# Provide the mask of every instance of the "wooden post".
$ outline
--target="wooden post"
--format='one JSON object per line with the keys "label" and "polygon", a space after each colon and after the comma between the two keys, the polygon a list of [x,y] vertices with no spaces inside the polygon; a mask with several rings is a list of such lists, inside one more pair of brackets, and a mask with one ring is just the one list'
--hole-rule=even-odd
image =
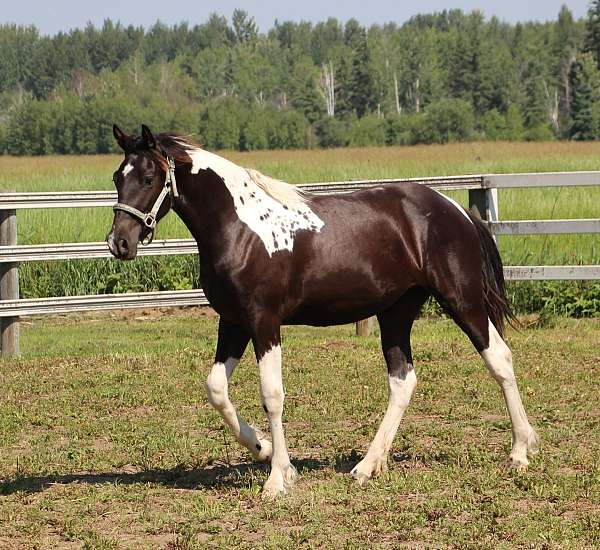
{"label": "wooden post", "polygon": [[[469,209],[476,208],[482,220],[487,222],[498,221],[499,217],[498,190],[495,188],[488,188],[486,189],[481,189],[469,190]],[[497,236],[493,235],[494,241],[498,244]]]}
{"label": "wooden post", "polygon": [[[1,320],[1,351],[2,357],[18,356],[20,353],[19,332],[19,317],[3,317]],[[19,286],[18,263],[0,263],[0,300],[10,300],[19,299]],[[0,246],[13,246],[17,244],[17,223],[15,210],[0,210]]]}
{"label": "wooden post", "polygon": [[498,198],[497,189],[472,189],[468,191],[469,199],[469,209],[476,208],[481,218],[485,221],[497,221],[499,217],[498,206]]}
{"label": "wooden post", "polygon": [[370,317],[372,318],[365,319],[356,323],[356,336],[370,336],[374,327],[374,323],[375,317]]}
{"label": "wooden post", "polygon": [[487,195],[485,189],[472,189],[468,191],[469,209],[476,209],[479,215],[482,220],[487,220]]}

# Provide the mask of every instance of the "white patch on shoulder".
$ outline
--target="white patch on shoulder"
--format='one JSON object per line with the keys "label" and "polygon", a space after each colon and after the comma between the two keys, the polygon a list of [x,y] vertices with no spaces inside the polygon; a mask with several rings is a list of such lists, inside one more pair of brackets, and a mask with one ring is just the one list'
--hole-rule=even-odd
{"label": "white patch on shoulder", "polygon": [[122,172],[123,177],[125,177],[134,169],[134,165],[130,162],[128,162],[123,169]]}
{"label": "white patch on shoulder", "polygon": [[453,199],[435,190],[438,194],[445,198],[445,199],[451,203],[468,219],[470,223],[474,223],[471,220],[463,207]]}
{"label": "white patch on shoulder", "polygon": [[192,175],[209,168],[222,178],[233,199],[236,212],[240,220],[256,233],[264,244],[269,256],[278,251],[285,250],[292,252],[296,233],[301,230],[319,232],[325,223],[312,211],[301,194],[290,185],[267,177],[255,171],[245,169],[222,157],[204,150],[195,148],[186,150],[192,161]]}

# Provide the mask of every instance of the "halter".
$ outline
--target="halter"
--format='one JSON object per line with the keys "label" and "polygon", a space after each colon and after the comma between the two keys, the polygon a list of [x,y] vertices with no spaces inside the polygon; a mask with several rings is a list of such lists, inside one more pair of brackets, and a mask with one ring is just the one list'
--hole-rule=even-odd
{"label": "halter", "polygon": [[175,163],[172,157],[167,157],[168,168],[167,175],[164,186],[151,209],[149,213],[145,213],[132,206],[122,203],[116,203],[113,207],[114,211],[123,211],[128,213],[142,222],[150,231],[147,237],[142,240],[141,244],[145,246],[150,244],[153,239],[154,233],[157,223],[157,215],[166,197],[170,195],[171,201],[179,196],[176,183],[175,172]]}

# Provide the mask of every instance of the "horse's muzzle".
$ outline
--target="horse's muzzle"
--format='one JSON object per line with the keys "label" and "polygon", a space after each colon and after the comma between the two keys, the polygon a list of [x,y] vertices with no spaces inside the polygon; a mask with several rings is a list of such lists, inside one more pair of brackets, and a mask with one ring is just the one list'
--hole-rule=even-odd
{"label": "horse's muzzle", "polygon": [[107,238],[107,243],[110,251],[113,256],[120,260],[128,261],[135,259],[137,252],[137,241],[132,242],[125,238],[115,237],[114,232],[111,232]]}

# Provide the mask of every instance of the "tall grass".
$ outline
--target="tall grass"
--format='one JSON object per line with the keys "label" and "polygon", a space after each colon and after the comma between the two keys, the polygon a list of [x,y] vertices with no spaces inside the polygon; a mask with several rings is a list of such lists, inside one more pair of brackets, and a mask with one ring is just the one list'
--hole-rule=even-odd
{"label": "tall grass", "polygon": [[[255,168],[280,179],[294,183],[404,177],[494,173],[600,170],[600,143],[482,143],[422,146],[300,151],[226,152],[221,153],[238,164]],[[21,286],[24,296],[56,295],[81,293],[190,287],[196,282],[197,264],[193,258],[140,259],[130,265],[110,261],[82,261],[23,265],[21,271]],[[111,176],[123,157],[110,155],[77,157],[0,157],[0,189],[22,191],[112,190]],[[502,219],[600,218],[600,187],[499,190],[500,215]],[[18,215],[19,242],[26,244],[96,241],[104,240],[112,221],[111,209],[21,210]],[[506,265],[600,263],[600,235],[563,235],[556,236],[500,237],[499,244]],[[157,238],[189,237],[185,227],[174,215],[169,215],[159,226]],[[467,192],[453,192],[452,196],[466,206]]]}

